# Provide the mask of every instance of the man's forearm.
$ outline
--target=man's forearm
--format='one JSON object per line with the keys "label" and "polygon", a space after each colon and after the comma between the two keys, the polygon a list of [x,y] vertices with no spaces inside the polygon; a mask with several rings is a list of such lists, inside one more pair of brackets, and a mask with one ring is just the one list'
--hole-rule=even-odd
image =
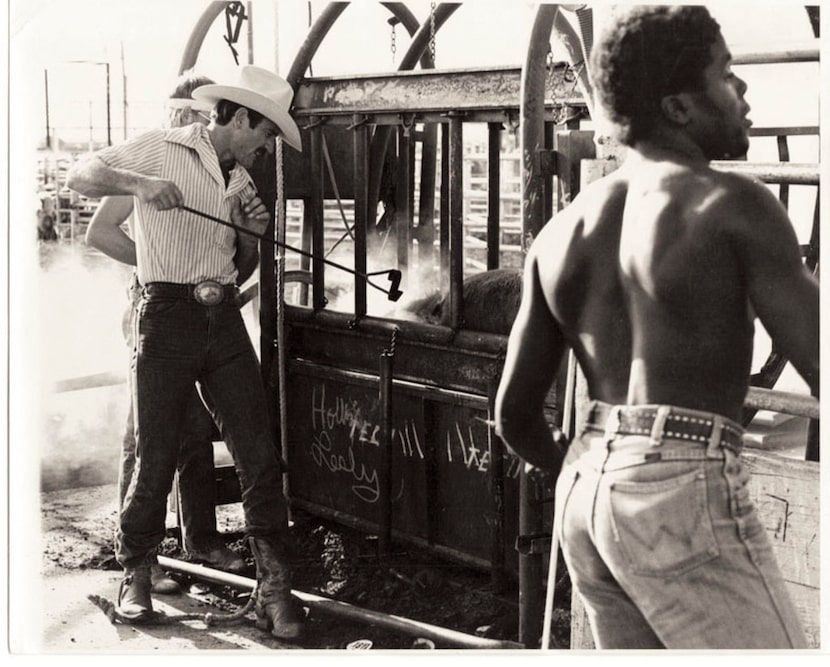
{"label": "man's forearm", "polygon": [[99,250],[117,261],[133,266],[137,264],[135,242],[118,227],[105,226],[97,227],[90,226],[85,239],[87,244]]}
{"label": "man's forearm", "polygon": [[239,233],[237,240],[237,248],[234,260],[238,272],[237,281],[237,285],[242,285],[253,273],[257,267],[259,259],[258,239]]}
{"label": "man's forearm", "polygon": [[562,461],[564,451],[557,442],[543,414],[531,418],[510,420],[505,418],[497,425],[497,431],[511,450],[526,461],[537,467],[547,470],[558,470]]}
{"label": "man's forearm", "polygon": [[138,195],[144,178],[141,174],[121,169],[110,167],[97,156],[92,156],[76,163],[72,166],[67,174],[67,187],[85,196],[95,198],[113,195]]}

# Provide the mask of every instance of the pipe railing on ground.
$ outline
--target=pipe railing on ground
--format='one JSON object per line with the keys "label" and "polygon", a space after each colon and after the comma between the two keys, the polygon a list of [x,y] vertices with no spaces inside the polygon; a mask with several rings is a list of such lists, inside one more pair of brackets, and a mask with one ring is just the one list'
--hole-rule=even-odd
{"label": "pipe railing on ground", "polygon": [[[312,611],[328,614],[343,619],[365,623],[411,636],[430,639],[447,647],[477,649],[524,649],[524,645],[508,640],[498,640],[479,637],[442,627],[398,616],[366,609],[333,599],[299,591],[293,589],[291,593]],[[253,579],[162,556],[158,556],[158,562],[164,569],[179,572],[209,582],[228,586],[241,591],[252,592],[256,583]]]}

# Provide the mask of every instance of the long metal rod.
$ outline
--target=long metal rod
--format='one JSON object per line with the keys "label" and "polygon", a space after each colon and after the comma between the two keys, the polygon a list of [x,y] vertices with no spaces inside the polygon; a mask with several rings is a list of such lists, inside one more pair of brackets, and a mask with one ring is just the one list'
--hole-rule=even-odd
{"label": "long metal rod", "polygon": [[487,200],[488,204],[487,213],[487,270],[499,269],[500,260],[500,197],[501,193],[500,176],[501,123],[489,123],[488,128],[488,195]]}
{"label": "long metal rod", "polygon": [[378,552],[381,557],[386,557],[391,553],[392,530],[392,422],[393,399],[392,390],[393,371],[392,367],[394,358],[392,353],[385,349],[380,356],[378,384],[378,397],[381,413],[380,445],[381,449],[380,454],[381,495],[380,500],[380,530],[378,536]]}
{"label": "long metal rod", "polygon": [[[354,248],[355,268],[356,272],[365,274],[367,270],[367,236],[369,216],[368,185],[368,130],[365,123],[360,122],[362,118],[354,115],[353,150],[354,214]],[[354,313],[356,317],[361,317],[367,314],[367,297],[366,282],[356,279],[355,284],[355,297]]]}
{"label": "long metal rod", "polygon": [[[494,640],[472,636],[461,632],[393,615],[362,608],[343,602],[292,589],[292,594],[312,610],[348,620],[367,623],[375,626],[413,636],[428,638],[453,647],[480,649],[523,649],[523,645],[507,640]],[[253,579],[162,556],[158,556],[159,563],[164,569],[179,572],[213,583],[224,585],[247,592],[253,592],[256,583]]]}
{"label": "long metal rod", "polygon": [[454,330],[461,328],[463,313],[464,236],[463,168],[463,122],[460,117],[454,116],[450,118],[449,128],[450,132],[449,137],[449,291],[450,327]]}
{"label": "long metal rod", "polygon": [[820,405],[818,399],[812,396],[755,387],[750,387],[744,402],[745,407],[771,411],[814,419],[820,419]]}
{"label": "long metal rod", "polygon": [[325,255],[324,238],[324,194],[323,173],[322,128],[319,124],[310,130],[311,140],[310,160],[311,164],[311,188],[310,201],[311,211],[312,265],[312,304],[314,310],[322,310],[325,306],[325,285],[324,264],[320,259]]}
{"label": "long metal rod", "polygon": [[804,62],[818,62],[820,55],[820,41],[816,39],[796,42],[780,43],[776,48],[772,48],[766,51],[746,51],[734,48],[732,62],[735,65],[772,64]]}
{"label": "long metal rod", "polygon": [[[180,206],[181,209],[211,220],[217,223],[234,229],[239,232],[251,235],[280,247],[290,250],[321,264],[328,264],[349,273],[356,274],[365,279],[367,283],[376,289],[387,294],[392,301],[396,301],[403,293],[398,289],[400,281],[400,272],[393,270],[384,270],[367,274],[358,274],[355,270],[321,256],[313,252],[308,252],[278,241],[264,237],[252,231],[217,217],[187,206]],[[383,288],[368,280],[369,276],[382,274],[387,273],[392,284],[389,290]],[[322,274],[321,269],[317,273]],[[314,273],[311,275],[313,281]]]}
{"label": "long metal rod", "polygon": [[711,165],[714,169],[753,176],[767,183],[782,183],[798,185],[820,185],[819,165],[815,163],[797,163],[793,162],[783,163],[776,162],[772,163],[757,163],[741,161],[712,161]]}
{"label": "long metal rod", "polygon": [[410,233],[412,221],[412,214],[410,206],[410,188],[411,184],[410,163],[410,155],[412,144],[407,130],[401,126],[398,131],[398,151],[395,199],[395,220],[393,230],[397,243],[397,265],[408,283],[410,263]]}

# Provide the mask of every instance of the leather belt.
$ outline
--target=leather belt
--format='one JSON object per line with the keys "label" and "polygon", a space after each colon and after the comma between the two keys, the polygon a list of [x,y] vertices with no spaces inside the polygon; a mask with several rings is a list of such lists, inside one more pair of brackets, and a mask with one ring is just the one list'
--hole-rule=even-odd
{"label": "leather belt", "polygon": [[595,401],[589,409],[586,419],[586,426],[603,431],[609,436],[616,435],[641,435],[650,437],[654,446],[660,445],[664,438],[693,445],[708,446],[713,437],[717,439],[715,446],[727,448],[737,454],[742,448],[743,428],[734,421],[713,413],[671,406],[659,405],[615,406]]}
{"label": "leather belt", "polygon": [[158,282],[147,283],[143,288],[143,294],[149,298],[175,298],[195,301],[201,305],[210,306],[218,305],[226,301],[235,302],[239,296],[239,288],[235,285],[225,285],[213,280],[207,280],[196,284],[189,284]]}

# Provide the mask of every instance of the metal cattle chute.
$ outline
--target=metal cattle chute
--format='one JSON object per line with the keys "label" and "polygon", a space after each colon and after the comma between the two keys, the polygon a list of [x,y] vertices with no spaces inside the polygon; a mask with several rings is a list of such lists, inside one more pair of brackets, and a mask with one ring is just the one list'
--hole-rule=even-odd
{"label": "metal cattle chute", "polygon": [[[583,62],[590,47],[593,18],[586,6],[539,5],[522,67],[436,70],[435,35],[460,7],[456,2],[435,4],[421,23],[403,3],[381,3],[413,38],[394,73],[315,78],[307,75],[312,59],[349,2],[328,3],[310,29],[286,77],[295,89],[294,116],[302,130],[303,154],[282,147],[254,169],[255,182],[274,219],[261,246],[259,318],[262,373],[273,393],[272,418],[290,468],[286,482],[293,507],[378,535],[381,552],[396,541],[422,547],[452,560],[489,571],[495,592],[519,584],[519,642],[535,648],[543,634],[546,563],[551,543],[552,498],[525,479],[521,462],[505,448],[492,429],[493,404],[504,358],[506,335],[472,330],[464,320],[464,283],[472,271],[521,266],[522,255],[546,221],[578,192],[579,185],[614,163],[607,155],[597,156],[594,132],[580,128],[591,117],[590,80]],[[376,252],[400,275],[402,292],[416,292],[425,274],[437,275],[437,286],[446,296],[444,321],[437,325],[372,311],[366,292]],[[784,205],[791,185],[819,186],[818,164],[789,164],[787,137],[819,133],[816,127],[754,128],[753,135],[777,137],[780,160],[774,164],[722,163],[719,168],[744,171],[778,187]],[[816,399],[771,391],[786,362],[774,350],[755,378],[747,403],[747,422],[758,408],[817,418]],[[486,194],[480,224],[471,224],[465,180],[464,130],[475,124],[486,126],[486,172],[478,178]],[[569,428],[576,422],[586,396],[574,363],[548,396],[549,421]],[[502,213],[504,138],[510,138],[518,154],[520,219],[508,225]],[[325,260],[336,247],[353,261],[350,303],[331,309],[327,292],[334,278]],[[817,428],[812,427],[806,462],[781,462],[767,454],[749,455],[757,466],[796,466],[804,489],[817,482]],[[187,45],[179,70],[193,67],[209,27],[230,3],[214,2],[206,8]],[[818,60],[817,42],[765,54],[735,54],[735,64]],[[811,560],[795,580],[808,590],[800,605],[817,616],[817,581]],[[819,214],[817,194],[811,237],[802,250],[809,268],[818,271]],[[579,604],[575,601],[571,648],[591,645]],[[293,233],[303,254],[295,271],[285,271],[292,252],[273,252]],[[232,470],[217,470],[226,501],[237,499]],[[566,46],[569,62],[555,62],[549,55],[552,34]],[[296,303],[286,301],[286,277],[302,276]],[[287,229],[287,208],[301,205],[301,219],[292,231]],[[351,221],[343,204],[351,202]]]}

